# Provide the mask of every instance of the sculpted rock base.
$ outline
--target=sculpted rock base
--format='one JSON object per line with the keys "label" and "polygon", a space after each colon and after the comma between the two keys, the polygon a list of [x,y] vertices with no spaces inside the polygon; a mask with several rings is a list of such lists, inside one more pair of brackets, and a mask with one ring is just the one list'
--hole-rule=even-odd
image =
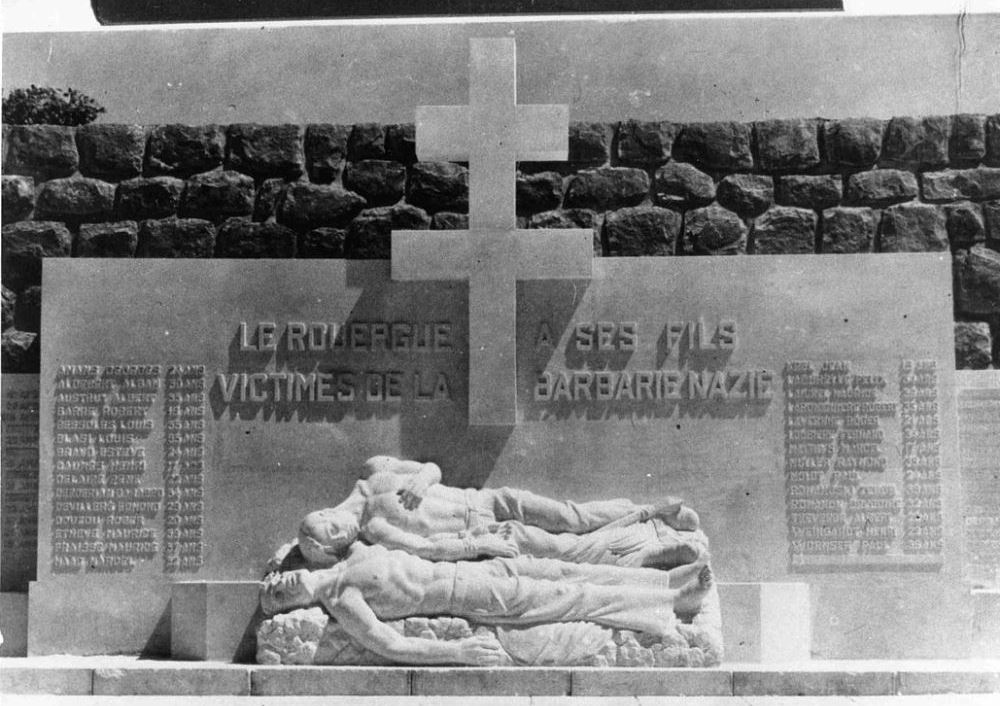
{"label": "sculpted rock base", "polygon": [[[455,640],[477,635],[488,635],[498,640],[506,657],[503,666],[568,666],[654,668],[719,666],[722,656],[721,630],[712,616],[717,615],[718,596],[714,588],[707,598],[702,612],[689,623],[680,624],[677,633],[662,640],[635,631],[611,629],[587,622],[548,624],[524,628],[483,626],[455,617],[413,617],[386,623],[403,636],[437,640]],[[312,607],[281,614],[263,622],[257,632],[257,663],[262,664],[313,665],[389,665],[391,661],[356,644],[321,607]]]}

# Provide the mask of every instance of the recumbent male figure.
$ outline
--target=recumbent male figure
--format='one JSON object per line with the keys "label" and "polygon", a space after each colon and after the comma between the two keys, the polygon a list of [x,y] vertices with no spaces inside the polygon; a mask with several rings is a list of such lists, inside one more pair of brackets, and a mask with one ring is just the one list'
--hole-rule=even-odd
{"label": "recumbent male figure", "polygon": [[520,553],[575,562],[668,568],[696,562],[704,553],[704,537],[698,533],[698,515],[673,497],[657,505],[638,505],[625,499],[579,503],[555,500],[517,489],[505,488],[479,490],[454,488],[440,484],[441,472],[435,464],[401,460],[390,456],[375,456],[366,462],[363,477],[347,499],[336,507],[310,513],[300,526],[298,550],[310,568],[327,565],[339,531],[355,522],[364,540],[433,560],[469,559],[481,556],[511,557]]}
{"label": "recumbent male figure", "polygon": [[503,655],[498,641],[488,637],[474,637],[450,642],[403,636],[381,621],[408,617],[447,615],[462,617],[481,624],[518,626],[575,621],[591,621],[608,627],[638,630],[661,638],[677,631],[675,612],[695,612],[712,584],[711,570],[704,566],[680,588],[670,588],[669,572],[650,569],[572,563],[528,557],[486,559],[481,561],[432,562],[405,552],[357,542],[355,532],[337,529],[331,568],[312,571],[302,570],[272,574],[261,584],[261,606],[266,615],[320,604],[359,645],[398,663],[496,665]]}

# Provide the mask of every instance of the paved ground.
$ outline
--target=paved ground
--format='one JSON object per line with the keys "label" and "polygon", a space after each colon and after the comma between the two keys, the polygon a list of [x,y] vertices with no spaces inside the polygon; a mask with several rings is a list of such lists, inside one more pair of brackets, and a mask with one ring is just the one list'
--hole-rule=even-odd
{"label": "paved ground", "polygon": [[827,696],[765,697],[431,697],[333,696],[292,697],[138,696],[3,696],[3,706],[124,706],[131,704],[142,706],[328,706],[335,704],[354,706],[483,706],[997,706],[998,696],[994,694],[966,695],[947,694],[943,695],[860,697]]}

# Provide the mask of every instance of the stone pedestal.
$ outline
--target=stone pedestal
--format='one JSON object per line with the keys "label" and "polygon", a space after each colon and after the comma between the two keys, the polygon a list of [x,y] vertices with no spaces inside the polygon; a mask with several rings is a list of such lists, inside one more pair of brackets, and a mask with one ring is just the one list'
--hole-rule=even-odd
{"label": "stone pedestal", "polygon": [[258,603],[258,583],[254,581],[190,581],[173,583],[171,594],[171,656],[176,659],[209,660],[244,662],[253,661],[255,649],[255,630],[260,618]]}
{"label": "stone pedestal", "polygon": [[0,647],[0,656],[7,657],[22,657],[27,655],[27,628],[28,596],[24,593],[0,593],[0,634],[2,634],[3,643]]}
{"label": "stone pedestal", "polygon": [[809,660],[811,651],[811,615],[808,583],[751,583],[719,583],[724,645],[726,652],[726,662],[756,662],[767,663]]}
{"label": "stone pedestal", "polygon": [[1000,659],[1000,590],[992,589],[988,590],[972,590],[973,608],[973,632],[972,657],[977,658]]}

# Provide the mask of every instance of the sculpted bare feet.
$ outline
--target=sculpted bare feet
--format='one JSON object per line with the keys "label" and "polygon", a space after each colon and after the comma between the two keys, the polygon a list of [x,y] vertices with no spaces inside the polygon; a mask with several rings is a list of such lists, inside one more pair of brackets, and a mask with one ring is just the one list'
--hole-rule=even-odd
{"label": "sculpted bare feet", "polygon": [[693,531],[699,529],[700,523],[698,514],[692,509],[683,505],[683,500],[673,496],[668,496],[650,505],[645,508],[648,519],[658,518],[674,529],[685,531]]}
{"label": "sculpted bare feet", "polygon": [[674,606],[675,612],[684,613],[693,613],[699,610],[703,600],[714,584],[714,574],[709,566],[705,565],[699,571],[697,577],[679,589],[675,598]]}

